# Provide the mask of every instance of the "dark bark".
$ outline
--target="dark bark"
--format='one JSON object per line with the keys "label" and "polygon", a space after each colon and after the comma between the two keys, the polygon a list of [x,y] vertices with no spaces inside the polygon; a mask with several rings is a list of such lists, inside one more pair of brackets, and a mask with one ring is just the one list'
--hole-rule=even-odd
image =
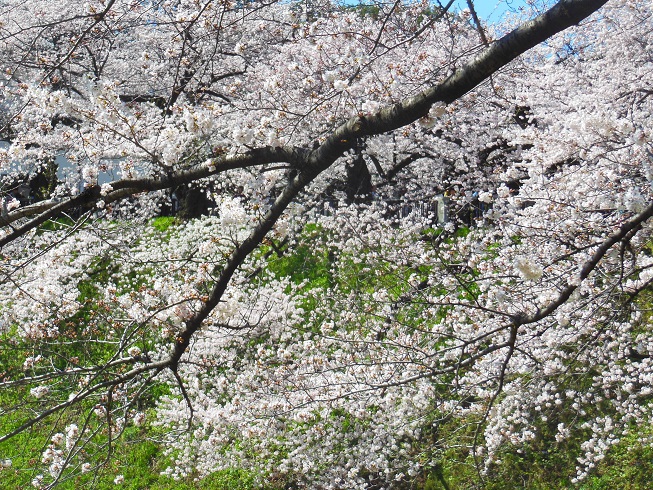
{"label": "dark bark", "polygon": [[206,191],[192,186],[183,185],[179,187],[174,191],[179,201],[179,208],[177,214],[179,218],[184,220],[196,218],[206,215],[214,204],[207,196]]}
{"label": "dark bark", "polygon": [[371,175],[363,156],[362,153],[358,153],[352,162],[348,163],[346,166],[347,175],[346,192],[347,197],[350,202],[363,201],[369,201],[372,191]]}

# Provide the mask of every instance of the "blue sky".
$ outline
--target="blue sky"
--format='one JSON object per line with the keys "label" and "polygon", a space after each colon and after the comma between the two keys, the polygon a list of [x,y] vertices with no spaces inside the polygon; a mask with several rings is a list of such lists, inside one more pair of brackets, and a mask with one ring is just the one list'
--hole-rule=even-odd
{"label": "blue sky", "polygon": [[[487,22],[497,22],[506,11],[516,11],[527,3],[525,0],[475,0],[474,5],[479,17]],[[467,4],[466,0],[457,0],[454,4],[456,8],[461,9],[467,8]],[[448,2],[441,0],[444,5]]]}

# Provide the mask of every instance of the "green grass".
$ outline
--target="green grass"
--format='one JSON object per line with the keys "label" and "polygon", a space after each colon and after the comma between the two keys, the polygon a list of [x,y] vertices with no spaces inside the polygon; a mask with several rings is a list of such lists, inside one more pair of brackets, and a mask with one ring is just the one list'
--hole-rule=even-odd
{"label": "green grass", "polygon": [[606,457],[597,467],[596,471],[589,476],[587,480],[580,485],[581,490],[611,490],[615,489],[630,490],[650,489],[653,485],[653,426],[645,426],[634,430],[608,451]]}
{"label": "green grass", "polygon": [[160,232],[166,232],[170,228],[178,224],[180,222],[174,217],[160,217],[154,218],[151,222],[151,226]]}
{"label": "green grass", "polygon": [[[60,483],[57,488],[64,490],[90,489],[105,490],[119,488],[133,490],[244,490],[256,487],[256,479],[254,475],[244,470],[233,469],[220,471],[200,480],[190,477],[178,481],[161,473],[165,468],[165,461],[167,461],[158,445],[149,441],[124,443],[117,446],[110,462],[86,474],[79,474]],[[13,459],[13,467],[0,471],[0,489],[22,489],[32,488],[31,481],[39,473],[47,475],[47,468],[31,469],[23,467],[23,463],[36,463],[33,456],[40,454],[41,447],[34,442],[38,440],[33,433],[17,437],[12,444],[16,448],[12,451],[1,448],[3,458]],[[117,475],[124,475],[124,483],[118,487],[114,482]],[[275,488],[265,484],[263,488]]]}

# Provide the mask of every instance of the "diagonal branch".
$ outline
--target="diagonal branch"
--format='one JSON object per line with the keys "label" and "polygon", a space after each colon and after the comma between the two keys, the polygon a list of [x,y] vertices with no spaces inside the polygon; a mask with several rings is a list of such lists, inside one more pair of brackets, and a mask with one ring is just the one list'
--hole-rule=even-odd
{"label": "diagonal branch", "polygon": [[371,115],[352,118],[340,126],[311,156],[312,165],[325,169],[346,151],[353,148],[356,138],[381,134],[406,126],[428,115],[430,109],[436,102],[450,103],[461,97],[519,56],[554,35],[580,22],[605,4],[608,0],[562,0],[549,10],[519,27],[485,49],[479,56],[443,81],[415,96],[383,109]]}

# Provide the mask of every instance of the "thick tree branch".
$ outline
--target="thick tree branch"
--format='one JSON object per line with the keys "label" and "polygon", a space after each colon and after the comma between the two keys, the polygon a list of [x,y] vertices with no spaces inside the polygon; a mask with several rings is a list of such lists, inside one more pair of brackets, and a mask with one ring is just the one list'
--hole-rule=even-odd
{"label": "thick tree branch", "polygon": [[[161,190],[186,184],[230,170],[283,162],[288,163],[292,166],[300,166],[303,159],[304,151],[296,148],[264,147],[252,150],[242,155],[218,157],[212,160],[206,164],[189,170],[165,176],[136,179],[125,179],[110,183],[113,192],[108,193],[103,200],[108,204],[140,192]],[[33,220],[14,230],[0,239],[0,248],[38,226],[46,221],[74,208],[88,206],[96,202],[102,197],[100,193],[101,189],[97,184],[88,188],[81,194],[61,202],[47,201],[20,208],[8,214],[6,218],[0,218],[0,228],[8,225],[20,219],[37,215]]]}
{"label": "thick tree branch", "polygon": [[450,103],[461,97],[516,58],[530,49],[554,35],[580,22],[605,4],[608,0],[562,0],[548,11],[522,25],[493,44],[485,50],[474,60],[461,68],[442,82],[424,91],[418,95],[381,110],[371,115],[352,118],[338,128],[334,132],[313,154],[311,158],[312,164],[325,169],[344,152],[353,147],[356,138],[381,134],[410,124],[427,115],[431,107],[437,102]]}

